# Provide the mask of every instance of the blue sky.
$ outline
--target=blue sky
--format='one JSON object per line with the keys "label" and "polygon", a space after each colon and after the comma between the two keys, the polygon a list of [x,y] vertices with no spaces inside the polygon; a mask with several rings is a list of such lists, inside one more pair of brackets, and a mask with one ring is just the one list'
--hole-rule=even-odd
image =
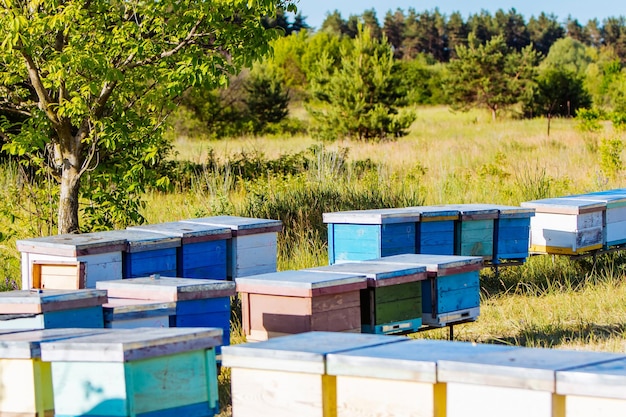
{"label": "blue sky", "polygon": [[299,10],[306,17],[306,21],[311,27],[319,28],[327,13],[337,9],[345,20],[350,14],[359,15],[365,10],[375,8],[378,19],[382,26],[387,11],[401,8],[406,12],[408,8],[413,8],[418,11],[431,10],[438,7],[440,12],[447,15],[458,10],[466,19],[469,14],[479,13],[483,9],[488,11],[493,15],[496,10],[500,9],[507,10],[514,8],[528,20],[532,15],[536,16],[543,12],[555,14],[562,23],[570,15],[584,25],[589,19],[596,18],[601,22],[608,17],[626,16],[626,1],[622,0],[567,0],[533,0],[506,2],[471,0],[451,0],[447,1],[423,0],[295,0]]}

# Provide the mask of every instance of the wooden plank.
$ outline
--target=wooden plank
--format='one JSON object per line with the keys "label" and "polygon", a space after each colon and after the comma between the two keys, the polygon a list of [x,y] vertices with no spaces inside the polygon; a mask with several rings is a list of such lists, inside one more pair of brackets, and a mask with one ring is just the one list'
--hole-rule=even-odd
{"label": "wooden plank", "polygon": [[57,311],[75,308],[79,308],[95,306],[100,306],[107,301],[106,291],[100,290],[61,290],[51,289],[41,290],[19,290],[0,292],[0,314],[11,314],[34,313]]}
{"label": "wooden plank", "polygon": [[368,286],[380,286],[395,285],[422,280],[426,279],[426,267],[424,266],[401,264],[379,263],[373,260],[366,262],[354,262],[315,267],[304,270],[333,273],[344,273],[364,275],[368,278]]}
{"label": "wooden plank", "polygon": [[601,211],[577,215],[568,215],[549,213],[539,213],[530,220],[531,228],[542,229],[550,229],[574,232],[578,230],[593,228],[598,227],[602,227],[603,223],[603,216]]}
{"label": "wooden plank", "polygon": [[571,214],[576,215],[593,212],[599,212],[605,209],[607,203],[581,199],[559,198],[548,198],[544,199],[531,201],[520,203],[521,207],[530,208],[535,209],[535,214],[536,216],[542,213]]}
{"label": "wooden plank", "polygon": [[405,299],[403,300],[399,300],[392,302],[378,303],[376,307],[376,325],[382,325],[382,324],[414,319],[422,317],[422,307],[421,302],[418,302],[414,299]]}
{"label": "wooden plank", "polygon": [[556,372],[556,392],[569,397],[570,395],[577,396],[606,398],[626,400],[626,355],[625,357],[610,361],[559,371]]}
{"label": "wooden plank", "polygon": [[185,278],[161,277],[149,277],[107,281],[98,283],[98,289],[107,290],[110,297],[163,301],[179,301],[229,297],[235,294],[235,283],[229,281]]}
{"label": "wooden plank", "polygon": [[231,229],[226,227],[207,225],[206,224],[176,221],[170,222],[129,227],[126,229],[152,232],[167,236],[173,236],[181,238],[181,244],[217,240],[231,239],[232,234]]}
{"label": "wooden plank", "polygon": [[420,212],[412,208],[390,208],[388,209],[380,209],[362,210],[348,211],[329,213],[323,213],[323,223],[329,223],[339,224],[384,225],[398,223],[417,223],[420,219]]}
{"label": "wooden plank", "polygon": [[626,412],[626,400],[608,398],[568,395],[565,400],[565,417],[586,417],[590,416],[615,417],[623,417]]}
{"label": "wooden plank", "polygon": [[162,276],[168,276],[175,277],[177,269],[177,252],[175,247],[153,250],[147,250],[139,252],[126,253],[124,257],[124,269],[123,278],[133,278],[146,277],[154,274],[158,274]]}
{"label": "wooden plank", "polygon": [[104,253],[121,252],[124,248],[125,244],[125,240],[117,236],[104,232],[92,232],[94,233],[71,234],[64,234],[35,238],[18,240],[16,243],[17,249],[21,252],[35,253],[42,254],[73,258],[81,256],[101,254]]}
{"label": "wooden plank", "polygon": [[261,219],[237,216],[214,216],[208,217],[183,220],[185,222],[204,224],[227,227],[231,229],[233,236],[239,236],[255,234],[270,233],[276,233],[282,231],[282,223],[280,220],[268,219]]}

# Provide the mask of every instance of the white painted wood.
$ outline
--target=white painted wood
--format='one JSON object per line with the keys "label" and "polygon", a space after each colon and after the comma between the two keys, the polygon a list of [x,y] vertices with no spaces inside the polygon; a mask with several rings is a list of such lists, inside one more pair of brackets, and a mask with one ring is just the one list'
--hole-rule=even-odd
{"label": "white painted wood", "polygon": [[117,252],[72,257],[32,253],[22,255],[22,289],[32,289],[32,265],[34,261],[73,261],[85,263],[85,288],[95,288],[98,281],[105,281],[118,279],[122,279],[122,251]]}
{"label": "white painted wood", "polygon": [[568,232],[550,229],[539,229],[531,228],[530,235],[530,239],[531,247],[535,245],[553,247],[571,248],[574,252],[581,249],[602,244],[603,236],[603,230],[601,226],[596,228],[586,229],[575,232]]}
{"label": "white painted wood", "polygon": [[606,222],[609,223],[621,222],[626,221],[626,207],[621,207],[617,208],[611,208],[606,210]]}
{"label": "white painted wood", "polygon": [[238,236],[231,239],[228,250],[228,257],[229,261],[227,275],[234,278],[264,273],[275,272],[277,269],[277,233],[266,233]]}
{"label": "white painted wood", "polygon": [[144,327],[148,327],[169,328],[169,316],[154,316],[156,317],[138,318],[134,319],[118,320],[114,320],[109,322],[105,322],[105,327],[115,329],[132,329]]}
{"label": "white painted wood", "polygon": [[621,241],[626,240],[626,221],[619,221],[621,222],[607,223],[605,231],[606,233],[606,241],[610,243],[610,242]]}
{"label": "white painted wood", "polygon": [[531,228],[543,228],[566,231],[574,231],[598,227],[602,227],[603,223],[602,218],[602,212],[593,212],[578,215],[543,213],[536,213],[536,215],[530,219],[530,224]]}
{"label": "white painted wood", "polygon": [[[338,376],[336,380],[337,394],[337,417],[396,417],[400,416],[413,417],[433,417],[435,413],[435,385],[431,383],[379,379],[345,376]],[[445,397],[439,400],[445,403]]]}
{"label": "white painted wood", "polygon": [[27,359],[0,359],[0,385],[1,389],[0,402],[0,415],[9,415],[9,413],[28,413],[27,415],[35,416],[37,411],[37,403],[38,399],[36,393],[36,387],[39,388],[43,381],[35,379],[35,361]]}
{"label": "white painted wood", "polygon": [[500,387],[459,383],[447,383],[447,417],[553,417],[553,396],[551,392],[543,391],[534,391],[517,388]]}
{"label": "white painted wood", "polygon": [[473,320],[477,319],[480,314],[480,307],[476,307],[472,308],[460,310],[452,312],[439,313],[433,318],[431,313],[424,313],[422,316],[422,323],[425,325],[429,325],[435,327],[443,327],[451,323],[455,323],[464,320]]}
{"label": "white painted wood", "polygon": [[626,400],[622,399],[601,398],[597,397],[577,396],[567,395],[565,401],[566,417],[622,417],[626,416]]}
{"label": "white painted wood", "polygon": [[397,208],[381,209],[361,210],[347,211],[328,213],[323,213],[323,222],[337,224],[382,224],[403,223],[418,222],[420,219],[420,212],[414,208]]}
{"label": "white painted wood", "polygon": [[[322,375],[314,374],[251,369],[233,368],[231,372],[231,384],[233,416],[244,417],[327,417],[334,415],[325,413],[324,382],[332,384],[335,377],[327,377],[333,380],[326,380]],[[329,408],[335,408],[337,404],[333,402],[325,406]],[[333,387],[328,387],[334,391]]]}

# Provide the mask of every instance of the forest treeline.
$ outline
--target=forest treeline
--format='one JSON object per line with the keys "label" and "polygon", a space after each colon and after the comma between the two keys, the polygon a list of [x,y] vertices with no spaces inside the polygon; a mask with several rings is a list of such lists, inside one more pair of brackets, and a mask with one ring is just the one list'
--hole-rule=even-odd
{"label": "forest treeline", "polygon": [[[436,9],[419,12],[411,9],[388,11],[381,22],[373,9],[345,18],[337,11],[328,13],[320,28],[310,28],[302,14],[291,17],[285,13],[264,21],[266,28],[280,30],[284,35],[273,42],[273,53],[254,65],[252,69],[232,78],[228,88],[212,91],[189,91],[175,124],[177,134],[206,135],[217,138],[254,134],[288,134],[306,133],[323,139],[354,138],[361,140],[386,139],[401,136],[416,116],[408,108],[415,105],[448,105],[457,110],[481,107],[489,110],[495,120],[503,112],[518,117],[581,117],[591,120],[591,125],[604,118],[620,124],[626,109],[626,18],[612,16],[600,22],[593,18],[584,25],[570,16],[563,23],[554,15],[542,13],[527,20],[514,9],[472,14],[465,20],[458,11],[447,16]],[[315,123],[305,125],[300,118],[289,117],[289,106],[295,102],[301,103]]]}

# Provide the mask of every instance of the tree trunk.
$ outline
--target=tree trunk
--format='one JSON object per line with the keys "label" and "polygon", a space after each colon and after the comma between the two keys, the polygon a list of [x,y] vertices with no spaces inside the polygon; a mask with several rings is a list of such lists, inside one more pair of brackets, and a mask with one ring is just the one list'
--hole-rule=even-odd
{"label": "tree trunk", "polygon": [[79,171],[76,165],[65,159],[62,171],[58,213],[58,230],[59,234],[72,233],[79,233],[79,227],[78,211],[79,205],[79,186],[80,180]]}

